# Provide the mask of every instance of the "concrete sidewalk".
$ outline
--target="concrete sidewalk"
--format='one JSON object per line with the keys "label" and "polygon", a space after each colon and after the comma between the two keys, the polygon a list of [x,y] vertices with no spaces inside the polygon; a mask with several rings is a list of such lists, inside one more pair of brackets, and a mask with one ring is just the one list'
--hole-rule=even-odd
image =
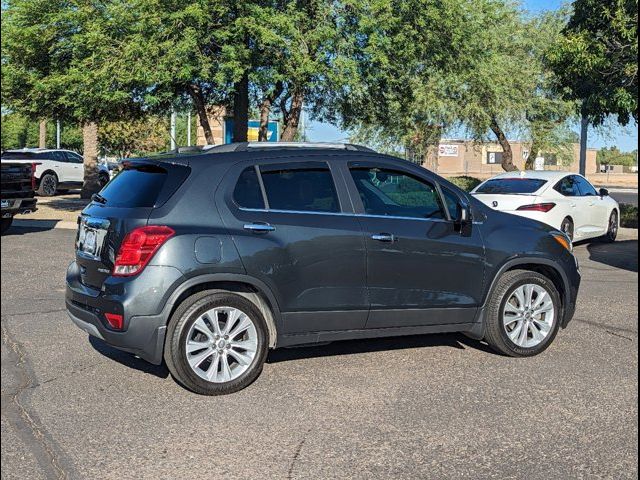
{"label": "concrete sidewalk", "polygon": [[20,215],[14,218],[14,225],[23,227],[51,229],[54,228],[73,229],[77,229],[77,219],[81,211],[91,200],[79,198],[79,192],[75,192],[51,197],[38,197],[37,207],[37,211],[27,215]]}

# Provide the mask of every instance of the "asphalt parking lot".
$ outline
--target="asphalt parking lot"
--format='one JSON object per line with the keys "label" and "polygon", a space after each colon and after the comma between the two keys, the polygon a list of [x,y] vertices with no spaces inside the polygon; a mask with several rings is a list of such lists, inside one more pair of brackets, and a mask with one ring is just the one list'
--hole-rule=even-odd
{"label": "asphalt parking lot", "polygon": [[638,415],[638,237],[611,245],[594,242],[576,246],[584,277],[576,317],[542,356],[529,359],[511,359],[494,354],[483,345],[460,335],[438,335],[349,342],[271,352],[262,376],[250,387],[232,396],[210,398],[193,395],[175,384],[164,367],[153,366],[89,338],[69,321],[64,310],[64,271],[73,257],[73,230],[33,230],[15,227],[2,241],[2,478],[249,478],[529,478],[637,478]]}

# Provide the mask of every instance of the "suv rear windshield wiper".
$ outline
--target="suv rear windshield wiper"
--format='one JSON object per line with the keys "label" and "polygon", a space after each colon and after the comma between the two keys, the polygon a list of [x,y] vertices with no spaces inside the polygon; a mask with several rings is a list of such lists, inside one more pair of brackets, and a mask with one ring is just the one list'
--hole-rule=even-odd
{"label": "suv rear windshield wiper", "polygon": [[100,193],[96,193],[92,195],[91,200],[101,204],[105,204],[107,203],[107,199],[99,194]]}

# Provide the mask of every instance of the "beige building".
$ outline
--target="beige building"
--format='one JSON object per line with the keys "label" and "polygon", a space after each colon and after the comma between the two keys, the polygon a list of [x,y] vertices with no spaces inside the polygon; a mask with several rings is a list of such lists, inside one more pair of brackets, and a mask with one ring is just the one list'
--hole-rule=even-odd
{"label": "beige building", "polygon": [[[442,175],[448,176],[459,175],[467,175],[482,178],[487,178],[504,171],[501,166],[503,150],[498,143],[481,143],[465,140],[444,140],[440,143],[437,161],[425,162],[423,166]],[[573,144],[573,162],[569,164],[561,164],[554,154],[541,154],[536,161],[536,169],[579,171],[579,144]],[[524,165],[529,153],[529,144],[514,140],[511,144],[513,155],[513,162],[520,170],[524,169]],[[596,174],[598,170],[596,159],[597,149],[588,149],[586,171],[587,175]]]}

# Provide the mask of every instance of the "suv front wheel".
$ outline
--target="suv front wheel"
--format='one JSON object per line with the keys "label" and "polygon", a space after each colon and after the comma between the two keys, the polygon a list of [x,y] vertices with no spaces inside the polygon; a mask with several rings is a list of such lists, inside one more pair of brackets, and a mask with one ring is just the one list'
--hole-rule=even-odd
{"label": "suv front wheel", "polygon": [[552,281],[543,275],[533,271],[515,270],[507,272],[499,279],[488,304],[485,334],[485,339],[494,350],[513,357],[526,357],[539,354],[551,344],[558,331],[561,319],[561,303],[559,293]]}
{"label": "suv front wheel", "polygon": [[255,305],[245,298],[229,292],[217,291],[204,291],[187,298],[177,309],[169,322],[164,357],[167,365],[174,378],[185,387],[199,394],[212,395],[228,394],[241,390],[253,382],[261,373],[268,350],[267,326],[263,316]]}

